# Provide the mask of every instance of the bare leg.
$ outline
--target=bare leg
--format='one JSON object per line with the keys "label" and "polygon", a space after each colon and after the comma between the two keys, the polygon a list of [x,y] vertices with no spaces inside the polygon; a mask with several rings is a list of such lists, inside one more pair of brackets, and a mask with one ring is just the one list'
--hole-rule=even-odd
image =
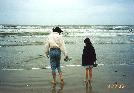
{"label": "bare leg", "polygon": [[92,79],[92,68],[90,66],[89,71],[90,82]]}
{"label": "bare leg", "polygon": [[56,73],[52,73],[53,77],[53,79],[52,83],[55,84],[56,84]]}
{"label": "bare leg", "polygon": [[65,84],[64,83],[62,72],[59,72],[59,76],[61,81],[61,84]]}
{"label": "bare leg", "polygon": [[86,84],[88,81],[88,75],[89,71],[88,73],[88,68],[86,68]]}

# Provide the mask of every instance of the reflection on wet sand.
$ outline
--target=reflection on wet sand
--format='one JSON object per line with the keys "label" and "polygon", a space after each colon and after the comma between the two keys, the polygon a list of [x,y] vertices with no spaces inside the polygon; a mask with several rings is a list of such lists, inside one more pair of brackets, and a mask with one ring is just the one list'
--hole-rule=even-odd
{"label": "reflection on wet sand", "polygon": [[[63,93],[64,84],[60,84],[60,86],[53,84],[52,85],[52,93]],[[56,88],[57,87],[59,88]]]}
{"label": "reflection on wet sand", "polygon": [[90,82],[88,83],[86,83],[86,93],[93,93],[92,90],[92,86]]}

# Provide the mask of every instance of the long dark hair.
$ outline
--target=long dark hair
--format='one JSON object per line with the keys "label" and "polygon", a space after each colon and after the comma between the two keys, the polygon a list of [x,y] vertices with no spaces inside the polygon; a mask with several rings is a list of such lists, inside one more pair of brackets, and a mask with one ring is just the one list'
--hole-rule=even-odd
{"label": "long dark hair", "polygon": [[84,41],[84,44],[85,42],[86,46],[90,46],[88,45],[92,46],[92,44],[89,38],[86,38]]}

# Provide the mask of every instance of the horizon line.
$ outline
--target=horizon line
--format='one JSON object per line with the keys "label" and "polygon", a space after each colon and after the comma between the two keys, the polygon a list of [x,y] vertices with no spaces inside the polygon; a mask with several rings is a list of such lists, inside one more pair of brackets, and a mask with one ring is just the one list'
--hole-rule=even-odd
{"label": "horizon line", "polygon": [[134,25],[134,24],[56,24],[58,25],[54,24],[53,25],[51,24],[46,25],[48,24],[0,24],[1,25],[14,25],[27,26],[69,26],[73,25],[78,26],[78,25],[85,26],[107,26],[105,25],[112,26],[127,26]]}

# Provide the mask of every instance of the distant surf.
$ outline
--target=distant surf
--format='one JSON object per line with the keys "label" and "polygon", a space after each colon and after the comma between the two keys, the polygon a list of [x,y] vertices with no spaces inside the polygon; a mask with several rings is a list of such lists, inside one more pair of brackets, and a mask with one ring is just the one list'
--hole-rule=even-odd
{"label": "distant surf", "polygon": [[[97,58],[99,66],[102,66],[108,64],[113,64],[126,65],[133,64],[134,60],[133,56],[134,54],[134,25],[62,25],[60,26],[63,31],[62,35],[63,35],[64,39],[69,55],[73,57],[74,58],[70,61],[73,63],[64,63],[64,61],[62,67],[80,67],[81,60],[81,56],[84,45],[83,40],[87,37],[89,37],[95,48],[97,56]],[[53,26],[32,25],[0,25],[0,69],[7,70],[23,70],[27,69],[28,70],[49,69],[50,67],[49,66],[41,67],[44,65],[48,65],[49,63],[49,59],[48,59],[43,56],[44,54],[44,46],[46,39],[46,38],[52,31]]]}

